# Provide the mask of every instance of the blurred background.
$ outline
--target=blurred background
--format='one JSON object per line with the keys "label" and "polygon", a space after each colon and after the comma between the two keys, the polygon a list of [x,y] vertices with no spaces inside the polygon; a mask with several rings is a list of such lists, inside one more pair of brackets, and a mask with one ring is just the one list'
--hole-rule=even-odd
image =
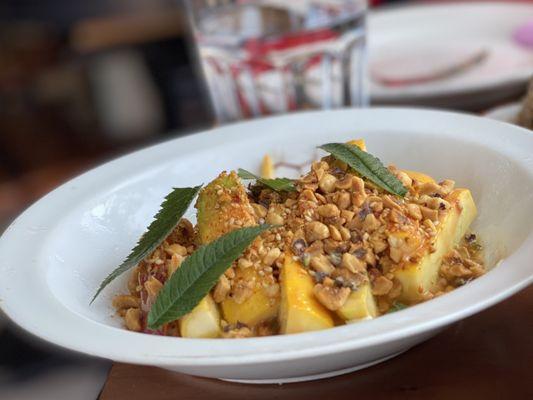
{"label": "blurred background", "polygon": [[[178,0],[46,0],[1,0],[0,5],[0,232],[26,207],[41,196],[69,178],[105,160],[149,144],[214,125],[215,121],[190,38],[191,34],[182,2]],[[7,323],[0,315],[0,399],[95,399],[106,379],[109,363],[74,355],[34,340]],[[484,102],[472,104],[463,101],[441,104],[430,101],[418,105],[438,106],[480,112],[522,99],[526,92],[526,80],[520,79],[506,92],[499,91],[499,96],[484,95]],[[415,2],[376,0],[371,2],[371,14],[382,9],[407,7]],[[371,99],[373,104],[411,104],[410,100],[395,100],[394,96],[382,96],[381,100]],[[528,117],[533,114],[531,105]]]}

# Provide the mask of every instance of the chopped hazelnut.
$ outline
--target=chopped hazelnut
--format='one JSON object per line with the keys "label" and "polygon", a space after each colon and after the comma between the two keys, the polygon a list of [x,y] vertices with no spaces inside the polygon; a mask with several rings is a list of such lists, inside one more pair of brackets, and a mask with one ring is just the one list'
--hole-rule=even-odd
{"label": "chopped hazelnut", "polygon": [[306,238],[308,242],[313,242],[317,240],[322,240],[328,238],[330,234],[328,227],[324,224],[320,222],[316,221],[312,221],[305,225],[305,232]]}
{"label": "chopped hazelnut", "polygon": [[422,214],[419,206],[415,204],[407,204],[407,209],[408,215],[414,219],[419,220],[423,219],[422,218]]}
{"label": "chopped hazelnut", "polygon": [[317,284],[314,288],[314,293],[318,301],[331,311],[335,311],[341,308],[346,302],[350,294],[351,290],[345,287],[327,286],[321,284]]}
{"label": "chopped hazelnut", "polygon": [[354,273],[361,272],[365,271],[365,262],[361,260],[352,254],[348,253],[345,253],[342,255],[341,266],[347,269],[351,272]]}
{"label": "chopped hazelnut", "polygon": [[222,275],[219,279],[219,280],[213,292],[213,298],[215,302],[220,303],[225,300],[230,290],[230,284],[228,278],[224,275]]}
{"label": "chopped hazelnut", "polygon": [[310,265],[315,271],[321,272],[327,275],[331,274],[334,270],[334,267],[329,259],[325,255],[321,254],[322,255],[315,256],[311,258]]}
{"label": "chopped hazelnut", "polygon": [[329,174],[326,174],[320,179],[319,183],[319,187],[323,193],[330,193],[334,191],[337,180],[333,175]]}
{"label": "chopped hazelnut", "polygon": [[379,228],[380,224],[379,220],[373,215],[375,214],[368,214],[365,218],[363,222],[363,227],[365,231],[371,232]]}
{"label": "chopped hazelnut", "polygon": [[393,287],[393,282],[384,276],[379,276],[373,281],[372,286],[372,293],[379,296],[387,294]]}
{"label": "chopped hazelnut", "polygon": [[338,207],[336,205],[332,204],[326,204],[318,207],[317,210],[318,214],[323,217],[328,218],[337,217],[340,215],[340,211]]}
{"label": "chopped hazelnut", "polygon": [[282,216],[275,212],[271,211],[269,211],[266,218],[266,222],[269,224],[276,225],[281,225],[284,223],[284,219]]}

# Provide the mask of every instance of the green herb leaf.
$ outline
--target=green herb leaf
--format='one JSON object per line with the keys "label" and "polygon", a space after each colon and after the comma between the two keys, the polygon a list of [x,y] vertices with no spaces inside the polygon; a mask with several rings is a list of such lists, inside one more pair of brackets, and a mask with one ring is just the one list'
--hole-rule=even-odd
{"label": "green herb leaf", "polygon": [[400,302],[394,302],[391,307],[387,312],[387,313],[391,313],[399,311],[404,309],[408,307],[408,306]]}
{"label": "green herb leaf", "polygon": [[148,328],[157,330],[161,325],[177,319],[190,312],[207,294],[217,282],[220,277],[253,241],[258,235],[272,226],[266,224],[257,226],[238,229],[231,232],[206,245],[200,247],[187,258],[183,262],[161,289],[148,315]]}
{"label": "green herb leaf", "polygon": [[403,197],[407,193],[407,189],[403,185],[381,162],[380,160],[369,153],[362,150],[357,146],[343,143],[330,143],[318,147],[329,153],[337,159],[347,164],[357,172],[371,181],[378,186],[390,193]]}
{"label": "green herb leaf", "polygon": [[154,219],[131,252],[118,268],[117,268],[103,280],[98,289],[91,302],[92,303],[105,287],[117,277],[132,267],[136,265],[154,251],[172,231],[176,226],[203,185],[192,188],[174,188],[172,192],[167,195]]}
{"label": "green herb leaf", "polygon": [[282,178],[268,179],[262,178],[246,170],[239,168],[238,172],[238,176],[242,179],[247,180],[255,180],[260,183],[264,185],[277,192],[285,191],[289,192],[297,190],[294,186],[293,180],[286,178]]}

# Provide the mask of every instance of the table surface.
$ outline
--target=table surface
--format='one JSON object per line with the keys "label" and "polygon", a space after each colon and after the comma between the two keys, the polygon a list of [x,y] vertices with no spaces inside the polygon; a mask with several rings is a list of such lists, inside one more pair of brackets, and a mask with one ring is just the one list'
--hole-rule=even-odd
{"label": "table surface", "polygon": [[533,285],[506,301],[456,324],[429,340],[390,360],[372,367],[334,378],[311,382],[280,385],[245,385],[183,375],[153,367],[137,366],[116,363],[112,368],[99,400],[172,399],[232,399],[241,398],[291,400],[303,399],[357,397],[375,400],[384,399],[469,399],[533,399]]}

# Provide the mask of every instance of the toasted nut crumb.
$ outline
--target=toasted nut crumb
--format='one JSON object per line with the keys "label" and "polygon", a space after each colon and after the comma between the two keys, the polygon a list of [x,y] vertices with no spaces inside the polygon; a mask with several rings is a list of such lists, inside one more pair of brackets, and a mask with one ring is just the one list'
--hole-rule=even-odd
{"label": "toasted nut crumb", "polygon": [[412,185],[412,180],[407,173],[404,172],[400,170],[396,170],[395,172],[394,170],[394,174],[397,178],[406,188],[410,188]]}
{"label": "toasted nut crumb", "polygon": [[267,214],[267,209],[263,206],[259,204],[255,203],[251,203],[251,205],[255,214],[257,218],[265,218]]}
{"label": "toasted nut crumb", "polygon": [[442,187],[437,184],[433,182],[427,182],[420,185],[420,186],[418,191],[420,195],[435,195],[433,194],[445,195],[445,192]]}
{"label": "toasted nut crumb", "polygon": [[422,214],[423,218],[429,219],[432,221],[437,221],[438,219],[438,210],[432,209],[429,208],[424,206],[420,206],[420,210]]}
{"label": "toasted nut crumb", "polygon": [[363,222],[363,227],[365,231],[372,232],[377,229],[379,228],[380,224],[379,220],[373,215],[375,214],[368,214],[365,218]]}
{"label": "toasted nut crumb", "polygon": [[320,179],[319,184],[319,188],[325,193],[330,193],[334,191],[337,180],[333,175],[330,174],[326,174]]}
{"label": "toasted nut crumb", "polygon": [[144,286],[146,290],[151,301],[154,301],[157,296],[157,295],[163,286],[163,285],[159,280],[152,276],[150,276],[150,278],[145,282]]}
{"label": "toasted nut crumb", "polygon": [[353,185],[354,193],[360,194],[364,194],[365,192],[365,184],[363,180],[360,177],[354,176],[352,180]]}
{"label": "toasted nut crumb", "polygon": [[375,295],[384,295],[388,293],[393,287],[393,282],[384,276],[380,276],[374,280],[372,284],[372,293]]}
{"label": "toasted nut crumb", "polygon": [[348,253],[345,253],[342,255],[341,266],[347,269],[351,272],[353,273],[364,272],[365,270],[365,262],[361,260],[352,254]]}
{"label": "toasted nut crumb", "polygon": [[338,229],[333,225],[329,225],[330,236],[331,238],[332,239],[336,241],[341,241],[342,239],[342,237]]}
{"label": "toasted nut crumb", "polygon": [[323,217],[328,218],[337,217],[340,215],[340,211],[338,207],[336,205],[332,204],[326,204],[318,207],[317,210],[318,214]]}
{"label": "toasted nut crumb", "polygon": [[269,211],[266,218],[266,222],[269,224],[276,225],[283,225],[284,222],[284,218],[280,215],[275,212],[271,211]]}
{"label": "toasted nut crumb", "polygon": [[435,224],[430,219],[426,219],[423,221],[424,227],[425,225],[428,229],[429,233],[433,236],[435,236],[437,232],[437,230]]}
{"label": "toasted nut crumb", "polygon": [[366,194],[363,192],[359,193],[353,193],[351,199],[353,205],[357,207],[359,207],[364,203],[366,198]]}
{"label": "toasted nut crumb", "polygon": [[225,275],[222,275],[219,279],[219,280],[213,292],[213,298],[215,302],[220,303],[225,300],[230,291],[230,283],[228,279]]}
{"label": "toasted nut crumb", "polygon": [[113,299],[112,303],[114,308],[118,309],[117,310],[133,308],[137,308],[140,307],[140,298],[129,295],[118,295],[113,298]]}
{"label": "toasted nut crumb", "polygon": [[318,284],[314,287],[313,291],[318,301],[331,311],[335,311],[341,308],[346,302],[351,291],[348,287],[342,287],[326,286],[322,284]]}
{"label": "toasted nut crumb", "polygon": [[419,206],[415,204],[409,203],[411,204],[407,204],[407,211],[409,216],[417,220],[421,220],[422,218],[422,214]]}
{"label": "toasted nut crumb", "polygon": [[317,199],[315,195],[312,190],[308,189],[306,189],[302,191],[299,196],[299,200],[305,200],[313,202],[313,203],[317,203]]}
{"label": "toasted nut crumb", "polygon": [[262,261],[265,266],[271,266],[281,254],[281,252],[279,248],[271,248],[265,256]]}
{"label": "toasted nut crumb", "polygon": [[165,248],[165,252],[166,252],[170,255],[176,254],[181,256],[185,256],[187,255],[187,251],[186,247],[182,246],[178,244],[171,244]]}
{"label": "toasted nut crumb", "polygon": [[400,210],[401,209],[400,205],[393,200],[390,195],[387,195],[383,196],[383,203],[385,207],[393,209]]}
{"label": "toasted nut crumb", "polygon": [[251,261],[245,258],[241,257],[238,261],[237,264],[240,269],[245,269],[250,267],[254,264]]}
{"label": "toasted nut crumb", "polygon": [[331,262],[325,255],[321,254],[322,255],[318,255],[311,258],[310,265],[315,271],[321,272],[328,275],[332,273],[334,271],[334,267]]}
{"label": "toasted nut crumb", "polygon": [[138,308],[131,308],[126,311],[126,312],[124,316],[125,324],[127,329],[131,331],[139,332],[142,328],[140,319],[141,315],[141,310]]}
{"label": "toasted nut crumb", "polygon": [[[232,298],[237,304],[241,304],[253,295],[254,291],[255,283],[251,282],[240,280],[232,286]],[[261,272],[263,271],[258,271]]]}
{"label": "toasted nut crumb", "polygon": [[317,240],[322,240],[328,238],[330,234],[328,227],[324,224],[320,222],[316,221],[312,221],[305,225],[305,232],[306,238],[308,242],[313,242]]}
{"label": "toasted nut crumb", "polygon": [[375,253],[380,253],[387,249],[388,245],[388,243],[384,238],[374,235],[370,238],[370,243]]}
{"label": "toasted nut crumb", "polygon": [[346,190],[352,188],[353,182],[352,183],[353,175],[349,174],[346,174],[344,178],[342,180],[338,180],[336,183],[336,187],[337,189]]}
{"label": "toasted nut crumb", "polygon": [[229,268],[225,271],[224,275],[230,279],[233,279],[235,276],[235,272],[233,268],[231,268],[233,267]]}
{"label": "toasted nut crumb", "polygon": [[337,204],[340,209],[343,210],[347,209],[350,206],[351,202],[351,197],[349,193],[347,192],[339,192],[337,196]]}
{"label": "toasted nut crumb", "polygon": [[455,181],[447,179],[439,183],[442,189],[444,195],[447,195],[454,189],[455,185]]}
{"label": "toasted nut crumb", "polygon": [[173,254],[167,267],[167,272],[169,277],[178,269],[185,258],[185,257],[175,254]]}

